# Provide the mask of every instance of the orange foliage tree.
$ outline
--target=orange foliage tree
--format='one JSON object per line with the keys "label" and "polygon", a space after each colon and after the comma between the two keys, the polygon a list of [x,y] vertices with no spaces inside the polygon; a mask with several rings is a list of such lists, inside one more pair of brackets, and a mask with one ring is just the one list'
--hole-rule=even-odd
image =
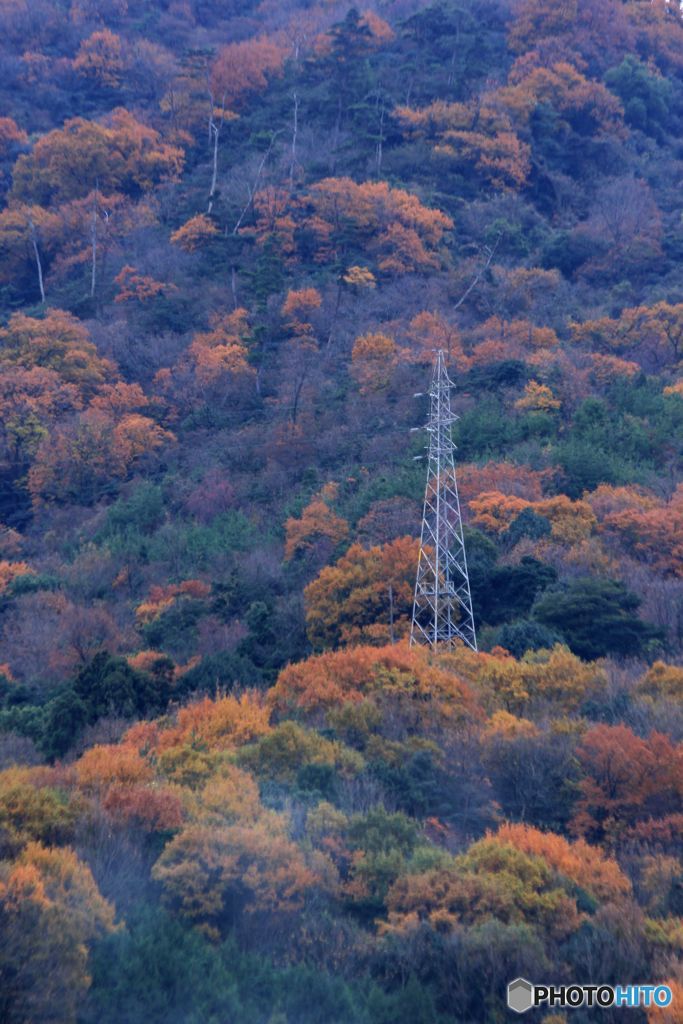
{"label": "orange foliage tree", "polygon": [[362,335],[356,339],[353,346],[351,371],[360,388],[361,393],[376,391],[386,387],[398,362],[399,356],[398,348],[394,340],[384,333],[376,332]]}
{"label": "orange foliage tree", "polygon": [[616,860],[608,856],[599,849],[580,839],[571,841],[553,833],[541,831],[523,824],[504,824],[497,831],[496,838],[503,843],[507,843],[527,854],[541,857],[551,867],[599,901],[615,902],[631,894],[631,885],[627,877],[620,868]]}
{"label": "orange foliage tree", "polygon": [[269,77],[280,72],[287,54],[286,49],[267,36],[226,45],[220,48],[210,68],[210,86],[215,100],[229,108],[235,108],[252,92],[265,90]]}
{"label": "orange foliage tree", "polygon": [[589,536],[596,526],[596,518],[588,502],[581,500],[573,501],[564,495],[532,501],[513,495],[508,495],[495,491],[483,493],[469,501],[469,506],[473,514],[473,523],[495,533],[504,533],[520,513],[526,509],[530,509],[549,520],[553,537],[565,543],[574,543]]}
{"label": "orange foliage tree", "polygon": [[588,79],[570,63],[563,61],[548,67],[529,66],[528,60],[521,58],[512,68],[509,78],[511,84],[495,92],[495,100],[506,108],[517,122],[526,126],[532,113],[540,103],[549,105],[564,116],[570,123],[581,124],[582,130],[598,136],[607,135],[624,136],[623,111],[619,100],[602,84]]}
{"label": "orange foliage tree", "polygon": [[82,41],[73,63],[74,71],[101,88],[112,89],[120,89],[126,68],[122,39],[107,28],[94,32],[86,39]]}
{"label": "orange foliage tree", "polygon": [[7,327],[0,329],[0,366],[43,367],[55,371],[63,381],[76,385],[84,396],[90,397],[97,387],[116,373],[113,364],[99,356],[85,325],[70,313],[57,309],[49,309],[43,318],[34,318],[21,313],[15,313],[10,317]]}
{"label": "orange foliage tree", "polygon": [[410,321],[405,332],[410,344],[410,351],[415,353],[413,357],[421,361],[433,362],[435,351],[441,349],[446,355],[447,363],[463,371],[469,367],[469,361],[462,348],[462,340],[458,328],[439,313],[424,311],[415,315]]}
{"label": "orange foliage tree", "polygon": [[22,576],[29,575],[34,572],[26,562],[13,562],[5,560],[0,560],[0,596],[6,591],[14,580]]}
{"label": "orange foliage tree", "polygon": [[118,108],[109,116],[107,126],[78,117],[67,121],[63,128],[53,130],[40,138],[31,152],[19,157],[14,169],[13,194],[20,199],[34,200],[43,206],[85,196],[98,186],[106,191],[121,191],[134,194],[147,191],[160,181],[178,178],[183,165],[183,150],[163,141],[159,132],[141,123],[125,108]]}
{"label": "orange foliage tree", "polygon": [[192,217],[171,234],[171,242],[187,252],[194,252],[200,249],[209,241],[219,235],[219,230],[210,218],[203,214],[199,214]]}
{"label": "orange foliage tree", "polygon": [[[606,535],[616,537],[622,547],[664,573],[683,577],[683,485],[679,484],[668,502],[640,493],[634,488],[609,488],[605,484],[587,498],[593,506],[604,510],[599,527]],[[610,489],[615,492],[610,505],[605,505]]]}
{"label": "orange foliage tree", "polygon": [[0,159],[4,159],[12,150],[14,147],[23,146],[28,142],[28,136],[26,132],[18,126],[16,122],[12,117],[0,117]]}
{"label": "orange foliage tree", "polygon": [[580,785],[580,796],[572,823],[573,831],[593,841],[611,846],[630,839],[659,842],[665,845],[675,840],[683,823],[680,809],[683,792],[683,752],[666,735],[654,732],[646,739],[637,736],[625,725],[600,725],[593,726],[586,734],[578,750],[578,756],[584,775]]}
{"label": "orange foliage tree", "polygon": [[379,925],[383,932],[409,933],[424,924],[441,933],[454,932],[461,924],[472,925],[493,919],[506,924],[524,924],[535,931],[547,942],[560,941],[577,931],[584,917],[578,907],[574,887],[554,871],[542,856],[525,852],[495,834],[473,844],[466,853],[454,859],[451,864],[422,873],[404,876],[394,883],[387,896],[388,922]]}
{"label": "orange foliage tree", "polygon": [[315,236],[318,246],[317,259],[323,263],[332,258],[343,259],[350,230],[369,254],[376,258],[378,269],[389,276],[439,267],[441,261],[440,249],[446,233],[453,228],[453,221],[441,211],[424,206],[417,197],[404,190],[390,187],[384,182],[367,182],[359,184],[348,178],[327,178],[314,184],[301,202],[305,213],[303,224]]}
{"label": "orange foliage tree", "polygon": [[115,302],[120,303],[130,301],[145,302],[176,289],[175,285],[163,283],[148,275],[141,274],[133,267],[126,264],[116,276],[114,280],[119,287],[119,291],[115,297]]}
{"label": "orange foliage tree", "polygon": [[275,916],[290,914],[301,909],[306,893],[316,883],[316,877],[306,864],[300,848],[287,837],[285,819],[271,812],[253,825],[240,824],[228,826],[190,825],[167,845],[153,869],[153,877],[162,884],[165,902],[179,914],[200,927],[212,938],[218,938],[222,930],[239,920],[241,915],[262,912]]}
{"label": "orange foliage tree", "polygon": [[394,116],[408,136],[427,139],[431,143],[436,156],[448,160],[473,172],[483,181],[499,189],[516,190],[525,184],[531,168],[529,146],[517,137],[508,114],[486,102],[468,104],[437,101],[421,109],[402,107],[394,109]]}
{"label": "orange foliage tree", "polygon": [[114,909],[101,895],[88,867],[68,848],[53,849],[32,841],[14,863],[4,862],[0,868],[0,926],[3,936],[0,952],[0,981],[4,1006],[12,1020],[41,1020],[56,1019],[72,1023],[90,984],[88,965],[89,947],[96,938],[114,930]]}
{"label": "orange foliage tree", "polygon": [[650,353],[664,363],[676,364],[683,355],[683,303],[673,304],[662,301],[650,306],[631,307],[624,310],[618,318],[605,317],[571,324],[572,339],[579,344],[595,346],[612,353],[629,353],[636,357],[644,352]]}
{"label": "orange foliage tree", "polygon": [[90,503],[111,485],[111,479],[123,479],[138,461],[175,439],[172,433],[163,429],[149,417],[133,412],[116,419],[97,408],[87,410],[79,416],[76,422],[57,426],[50,437],[46,437],[39,446],[27,481],[35,504],[69,501]]}
{"label": "orange foliage tree", "polygon": [[322,544],[322,554],[329,553],[348,537],[349,529],[348,522],[336,514],[329,505],[337,496],[337,485],[327,485],[304,509],[299,518],[288,518],[285,524],[285,561],[300,555],[309,556],[314,548],[319,550]]}
{"label": "orange foliage tree", "polygon": [[287,323],[288,329],[297,335],[313,335],[313,326],[307,318],[319,310],[322,304],[322,298],[319,291],[311,286],[303,289],[289,290],[282,307],[282,314]]}
{"label": "orange foliage tree", "polygon": [[270,712],[259,694],[245,693],[238,698],[231,696],[215,699],[204,698],[179,710],[176,723],[162,728],[158,723],[140,723],[130,728],[123,738],[123,742],[131,744],[141,751],[160,753],[177,748],[192,741],[215,750],[229,750],[254,740],[270,731]]}
{"label": "orange foliage tree", "polygon": [[217,315],[212,318],[210,331],[196,333],[189,349],[189,355],[194,365],[195,377],[199,385],[208,385],[231,377],[254,378],[255,372],[248,362],[248,341],[250,334],[247,311],[241,308],[225,316]]}
{"label": "orange foliage tree", "polygon": [[59,416],[82,407],[82,401],[75,385],[63,383],[54,371],[40,367],[23,368],[6,366],[0,376],[0,450],[3,460],[11,464],[25,462],[33,456],[41,440],[46,436],[51,425]]}
{"label": "orange foliage tree", "polygon": [[395,701],[409,703],[418,716],[424,716],[422,725],[433,711],[443,724],[480,719],[481,712],[470,688],[456,672],[435,664],[424,649],[397,644],[383,647],[359,646],[314,656],[301,663],[291,665],[282,670],[275,686],[269,693],[268,700],[277,716],[303,717],[313,721],[332,716],[344,704],[362,705],[366,702]]}
{"label": "orange foliage tree", "polygon": [[337,563],[322,570],[318,578],[308,585],[304,591],[308,635],[315,648],[334,647],[341,643],[382,642],[405,635],[408,631],[417,559],[417,541],[406,536],[385,545],[366,549],[355,543]]}

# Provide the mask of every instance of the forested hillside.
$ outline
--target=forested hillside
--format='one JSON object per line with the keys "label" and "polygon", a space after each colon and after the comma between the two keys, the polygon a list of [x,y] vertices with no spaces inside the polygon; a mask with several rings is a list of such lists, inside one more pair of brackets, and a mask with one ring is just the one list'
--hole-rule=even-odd
{"label": "forested hillside", "polygon": [[[465,1024],[504,1021],[506,984],[519,974],[541,983],[668,982],[675,995],[669,1011],[630,1011],[632,1021],[683,1021],[681,827],[683,700],[683,18],[664,0],[395,0],[357,9],[335,0],[0,0],[0,1020],[15,1024]],[[435,653],[407,646],[425,477],[426,392],[436,349],[444,350],[453,381],[459,480],[480,652]],[[573,1010],[570,1019],[587,1024],[595,1011]]]}

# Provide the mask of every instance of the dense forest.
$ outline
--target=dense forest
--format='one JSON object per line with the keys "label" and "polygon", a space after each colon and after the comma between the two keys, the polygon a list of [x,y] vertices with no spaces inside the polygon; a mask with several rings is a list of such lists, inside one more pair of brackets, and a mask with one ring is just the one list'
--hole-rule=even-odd
{"label": "dense forest", "polygon": [[[630,1021],[683,1022],[683,875],[680,864],[683,710],[683,22],[678,6],[659,0],[376,0],[368,10],[332,0],[0,0],[0,1019],[8,1024],[473,1024],[506,1020],[505,987],[515,976],[556,983],[668,982],[675,996],[669,1010],[631,1010]],[[407,645],[425,479],[426,390],[439,348],[454,380],[458,471],[479,650],[432,651]],[[598,1011],[532,1011],[547,1024],[588,1024]]]}

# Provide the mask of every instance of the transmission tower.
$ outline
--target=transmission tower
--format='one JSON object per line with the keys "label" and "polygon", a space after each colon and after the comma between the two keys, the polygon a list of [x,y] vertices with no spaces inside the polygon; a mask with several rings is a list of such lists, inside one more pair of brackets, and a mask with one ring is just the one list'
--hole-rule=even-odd
{"label": "transmission tower", "polygon": [[429,434],[427,478],[416,581],[410,643],[453,648],[459,639],[476,652],[477,645],[455,468],[454,454],[456,447],[451,436],[451,426],[458,417],[451,412],[450,391],[453,386],[446,369],[443,351],[438,351],[430,389],[430,414],[426,428]]}

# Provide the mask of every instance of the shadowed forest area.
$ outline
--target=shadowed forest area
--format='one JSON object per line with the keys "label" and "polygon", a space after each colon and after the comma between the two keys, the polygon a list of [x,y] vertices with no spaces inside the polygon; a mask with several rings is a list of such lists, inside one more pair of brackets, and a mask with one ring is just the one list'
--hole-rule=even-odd
{"label": "shadowed forest area", "polygon": [[[664,0],[378,0],[366,9],[335,0],[0,0],[0,1020],[12,1024],[485,1024],[506,1020],[505,986],[519,974],[539,983],[669,983],[672,1007],[629,1013],[637,1024],[682,1024],[683,873],[680,866],[683,700],[683,18]],[[426,393],[436,349],[443,349],[454,384],[459,485],[480,652],[435,653],[407,646],[425,479]],[[589,1024],[595,1011],[533,1011],[545,1024]]]}

